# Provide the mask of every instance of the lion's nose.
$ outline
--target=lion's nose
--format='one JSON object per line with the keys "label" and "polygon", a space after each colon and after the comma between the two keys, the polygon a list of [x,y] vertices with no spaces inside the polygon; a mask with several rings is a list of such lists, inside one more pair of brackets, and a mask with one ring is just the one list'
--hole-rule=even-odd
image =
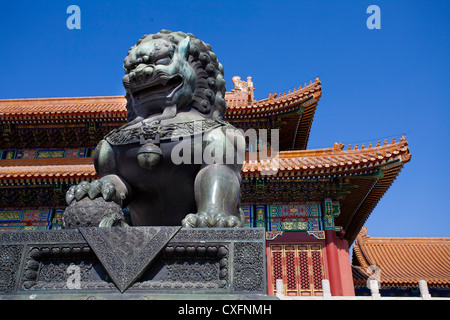
{"label": "lion's nose", "polygon": [[147,77],[151,77],[154,71],[154,67],[150,66],[147,66],[144,70],[144,72]]}
{"label": "lion's nose", "polygon": [[136,67],[135,72],[136,76],[139,78],[151,77],[152,73],[153,75],[154,68],[145,64],[140,64]]}

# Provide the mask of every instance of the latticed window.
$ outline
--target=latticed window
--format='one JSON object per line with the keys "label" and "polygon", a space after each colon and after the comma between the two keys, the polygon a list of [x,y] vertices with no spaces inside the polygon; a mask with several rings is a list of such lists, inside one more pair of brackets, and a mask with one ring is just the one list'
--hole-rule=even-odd
{"label": "latticed window", "polygon": [[324,276],[322,244],[273,244],[269,247],[271,252],[270,256],[272,268],[272,284],[272,292],[275,293],[276,283],[276,279],[282,279],[284,284],[284,294],[287,296],[322,296],[322,280]]}

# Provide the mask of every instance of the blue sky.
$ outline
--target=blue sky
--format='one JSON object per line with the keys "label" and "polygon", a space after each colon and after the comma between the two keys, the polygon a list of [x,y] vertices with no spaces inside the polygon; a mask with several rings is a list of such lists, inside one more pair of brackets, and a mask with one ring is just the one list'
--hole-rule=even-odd
{"label": "blue sky", "polygon": [[[108,1],[83,0],[27,1],[16,0],[3,3],[0,18],[1,41],[0,60],[0,99],[46,97],[124,95],[121,82],[123,60],[128,50],[142,35],[157,32],[162,29],[190,32],[211,45],[224,67],[228,91],[233,88],[231,78],[237,74],[243,79],[250,75],[256,88],[256,99],[262,99],[274,92],[283,92],[320,77],[323,93],[312,126],[308,149],[330,147],[336,142],[359,144],[407,136],[412,158],[367,221],[368,234],[372,236],[449,236],[450,210],[448,203],[450,192],[449,148],[450,100],[450,1],[402,1],[398,0],[346,1],[263,1]],[[67,7],[73,4],[81,8],[81,30],[70,30],[66,27]],[[368,5],[378,5],[381,10],[381,30],[369,30],[366,25]]]}

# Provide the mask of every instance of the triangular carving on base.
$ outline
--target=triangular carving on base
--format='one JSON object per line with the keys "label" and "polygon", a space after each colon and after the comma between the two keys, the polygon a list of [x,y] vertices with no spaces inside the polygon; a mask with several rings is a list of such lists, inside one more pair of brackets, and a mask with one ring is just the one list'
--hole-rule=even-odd
{"label": "triangular carving on base", "polygon": [[173,237],[178,232],[181,227],[113,227],[109,228],[91,227],[87,227],[79,228],[81,233],[100,261],[114,283],[122,293],[138,279],[146,270],[149,265],[160,251]]}

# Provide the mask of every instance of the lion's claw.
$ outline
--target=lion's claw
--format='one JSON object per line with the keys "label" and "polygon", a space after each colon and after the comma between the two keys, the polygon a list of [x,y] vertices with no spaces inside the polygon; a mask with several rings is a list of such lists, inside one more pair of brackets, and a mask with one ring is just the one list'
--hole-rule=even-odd
{"label": "lion's claw", "polygon": [[91,200],[97,197],[101,192],[103,185],[104,184],[100,181],[102,180],[95,180],[90,184],[90,188],[88,192],[88,195]]}
{"label": "lion's claw", "polygon": [[112,200],[116,193],[115,187],[112,183],[108,182],[104,183],[100,180],[94,180],[91,184],[87,181],[83,181],[78,184],[71,187],[66,193],[65,199],[68,205],[75,199],[79,201],[87,195],[91,200],[101,196],[106,200]]}
{"label": "lion's claw", "polygon": [[216,228],[227,227],[231,228],[236,227],[241,227],[242,224],[238,217],[232,215],[228,216],[222,213],[213,213],[201,212],[197,214],[189,214],[184,218],[182,222],[182,226],[186,228]]}
{"label": "lion's claw", "polygon": [[80,200],[86,195],[90,187],[90,183],[86,181],[81,181],[83,182],[80,182],[76,188],[75,187],[74,194],[75,198],[79,201]]}
{"label": "lion's claw", "polygon": [[115,186],[111,183],[108,182],[103,184],[101,192],[102,195],[105,200],[110,200],[114,198],[116,191]]}
{"label": "lion's claw", "polygon": [[70,204],[74,198],[75,198],[74,193],[76,186],[77,185],[74,185],[69,188],[69,189],[66,193],[65,200],[66,198],[66,202],[69,206]]}

